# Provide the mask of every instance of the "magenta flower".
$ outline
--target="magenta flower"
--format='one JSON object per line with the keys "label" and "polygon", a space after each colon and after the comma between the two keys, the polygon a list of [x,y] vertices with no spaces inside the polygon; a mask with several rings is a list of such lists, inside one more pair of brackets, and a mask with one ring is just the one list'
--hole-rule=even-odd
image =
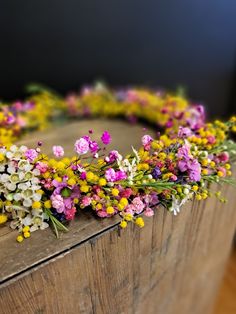
{"label": "magenta flower", "polygon": [[103,143],[103,144],[108,145],[111,141],[111,137],[108,131],[104,131],[101,137],[101,139]]}
{"label": "magenta flower", "polygon": [[99,149],[99,146],[97,142],[95,141],[91,141],[89,145],[90,149],[90,150],[92,153],[96,153]]}
{"label": "magenta flower", "polygon": [[110,168],[106,170],[105,173],[105,177],[108,182],[112,182],[116,181],[116,173],[114,169],[112,168]]}
{"label": "magenta flower", "polygon": [[64,150],[62,146],[53,146],[52,151],[53,149],[53,154],[57,157],[62,157],[64,154]]}
{"label": "magenta flower", "polygon": [[89,150],[89,143],[85,138],[81,138],[75,142],[74,147],[76,152],[80,155],[86,154]]}
{"label": "magenta flower", "polygon": [[117,171],[116,174],[116,181],[124,180],[128,177],[127,176],[125,172],[120,170],[121,171]]}
{"label": "magenta flower", "polygon": [[65,212],[65,216],[66,220],[73,220],[76,212],[76,208],[74,207],[71,208],[66,210]]}
{"label": "magenta flower", "polygon": [[218,157],[219,161],[223,163],[230,161],[229,160],[229,153],[227,152],[223,152],[219,154]]}
{"label": "magenta flower", "polygon": [[109,157],[109,162],[113,162],[117,160],[118,159],[120,155],[119,155],[118,151],[114,150],[112,150],[111,152],[110,150]]}
{"label": "magenta flower", "polygon": [[123,180],[127,178],[127,176],[125,172],[123,171],[117,171],[117,172],[112,168],[110,168],[105,171],[105,178],[106,178],[108,182],[113,182]]}
{"label": "magenta flower", "polygon": [[33,162],[38,156],[38,154],[36,150],[34,149],[27,149],[27,151],[25,153],[25,157],[31,162]]}

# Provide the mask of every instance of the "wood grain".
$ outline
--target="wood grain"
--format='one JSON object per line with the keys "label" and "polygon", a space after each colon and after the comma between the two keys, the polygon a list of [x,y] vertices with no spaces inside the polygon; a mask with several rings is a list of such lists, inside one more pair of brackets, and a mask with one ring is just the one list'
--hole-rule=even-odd
{"label": "wood grain", "polygon": [[223,281],[221,284],[219,292],[218,292],[216,301],[213,312],[212,314],[235,314],[236,312],[236,297],[235,299],[236,293],[236,250],[234,249],[227,263],[227,266],[226,271],[224,275]]}
{"label": "wood grain", "polygon": [[230,251],[236,224],[236,213],[235,208],[236,194],[233,187],[225,185],[222,189],[222,193],[229,201],[224,205],[214,198],[201,202],[194,201],[186,204],[176,218],[162,207],[157,208],[154,217],[145,219],[146,226],[142,229],[130,224],[127,229],[120,231],[117,225],[119,218],[112,220],[96,220],[85,214],[81,215],[74,223],[68,234],[64,234],[61,240],[55,240],[49,230],[33,233],[31,241],[26,241],[21,245],[15,244],[13,234],[4,231],[0,237],[0,261],[1,277],[4,281],[0,286],[0,309],[3,314],[33,313],[64,314],[76,313],[117,314],[199,314],[210,313],[224,270]]}

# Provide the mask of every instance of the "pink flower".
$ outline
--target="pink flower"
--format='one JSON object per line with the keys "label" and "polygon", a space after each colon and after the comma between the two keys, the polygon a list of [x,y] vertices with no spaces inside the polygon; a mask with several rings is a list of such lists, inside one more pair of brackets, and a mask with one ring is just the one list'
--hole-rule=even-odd
{"label": "pink flower", "polygon": [[149,135],[144,135],[142,138],[142,142],[143,146],[149,145],[153,140],[153,138]]}
{"label": "pink flower", "polygon": [[215,136],[211,135],[210,134],[207,138],[209,144],[214,144],[216,141]]}
{"label": "pink flower", "polygon": [[103,143],[103,144],[108,145],[111,141],[111,137],[108,131],[104,131],[104,132],[101,137],[101,139]]}
{"label": "pink flower", "polygon": [[75,142],[74,147],[76,152],[81,155],[86,154],[89,150],[89,143],[86,139],[82,138],[81,138]]}
{"label": "pink flower", "polygon": [[229,161],[229,156],[228,152],[223,152],[221,153],[217,156],[220,162],[224,163]]}
{"label": "pink flower", "polygon": [[42,162],[37,162],[36,167],[41,173],[45,173],[48,169],[48,165]]}
{"label": "pink flower", "polygon": [[81,205],[84,207],[86,207],[90,205],[91,203],[91,198],[87,196],[85,196],[82,198]]}
{"label": "pink flower", "polygon": [[135,197],[132,202],[133,205],[135,209],[135,212],[138,214],[140,214],[143,210],[145,206],[140,197]]}
{"label": "pink flower", "polygon": [[74,207],[70,208],[72,209],[67,209],[65,213],[65,216],[66,220],[73,220],[76,212],[76,208]]}
{"label": "pink flower", "polygon": [[132,194],[133,192],[131,188],[126,188],[126,189],[120,192],[120,196],[122,197],[129,198]]}
{"label": "pink flower", "polygon": [[125,213],[128,214],[134,215],[134,214],[136,211],[136,209],[134,205],[130,204],[126,206],[128,207],[125,208]]}
{"label": "pink flower", "polygon": [[178,136],[181,138],[185,138],[191,135],[192,133],[191,129],[187,127],[184,127],[180,126],[178,132]]}
{"label": "pink flower", "polygon": [[52,203],[53,208],[55,208],[56,209],[58,213],[63,213],[65,208],[63,199],[61,195],[59,194],[56,195],[52,194],[50,198]]}
{"label": "pink flower", "polygon": [[154,212],[151,208],[147,207],[144,212],[144,215],[148,217],[152,217],[154,214]]}
{"label": "pink flower", "polygon": [[114,169],[112,168],[110,168],[106,170],[105,173],[105,178],[106,178],[108,182],[112,182],[116,181],[116,173]]}
{"label": "pink flower", "polygon": [[25,157],[31,162],[33,162],[38,156],[38,154],[36,150],[34,149],[28,149],[25,153]]}
{"label": "pink flower", "polygon": [[64,154],[64,150],[62,146],[53,146],[52,151],[53,149],[53,154],[57,157],[62,157]]}
{"label": "pink flower", "polygon": [[108,217],[109,216],[105,210],[99,210],[98,212],[97,210],[97,215],[102,218]]}

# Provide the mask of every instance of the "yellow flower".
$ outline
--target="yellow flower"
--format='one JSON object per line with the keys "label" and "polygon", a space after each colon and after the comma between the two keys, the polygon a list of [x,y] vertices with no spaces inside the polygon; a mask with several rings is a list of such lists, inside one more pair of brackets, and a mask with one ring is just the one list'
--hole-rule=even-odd
{"label": "yellow flower", "polygon": [[24,237],[25,238],[29,238],[31,235],[29,231],[23,233]]}
{"label": "yellow flower", "polygon": [[207,169],[203,169],[202,172],[203,175],[207,175],[208,174],[208,170]]}
{"label": "yellow flower", "polygon": [[202,200],[202,196],[199,194],[197,194],[196,197],[197,200]]}
{"label": "yellow flower", "polygon": [[16,239],[17,242],[21,243],[24,239],[25,238],[21,235],[18,235]]}
{"label": "yellow flower", "polygon": [[199,187],[197,185],[193,185],[195,186],[192,186],[192,190],[194,191],[198,191]]}
{"label": "yellow flower", "polygon": [[120,223],[120,227],[122,228],[126,228],[127,226],[127,222],[124,220],[123,219]]}
{"label": "yellow flower", "polygon": [[68,184],[72,186],[76,184],[76,180],[74,178],[70,178],[67,182]]}
{"label": "yellow flower", "polygon": [[107,183],[106,179],[104,178],[100,178],[98,184],[101,186],[105,186]]}
{"label": "yellow flower", "polygon": [[140,228],[144,227],[144,221],[142,217],[138,217],[137,219],[136,217],[135,224],[137,224]]}
{"label": "yellow flower", "polygon": [[6,222],[8,218],[7,219],[7,215],[3,214],[0,214],[0,224],[2,224]]}
{"label": "yellow flower", "polygon": [[37,201],[34,201],[32,205],[32,208],[35,209],[40,209],[42,207],[41,202]]}
{"label": "yellow flower", "polygon": [[112,206],[108,206],[106,210],[107,214],[113,214],[115,211],[113,207]]}
{"label": "yellow flower", "polygon": [[114,196],[118,196],[119,194],[119,190],[117,188],[113,188],[112,191],[112,195]]}
{"label": "yellow flower", "polygon": [[29,232],[30,228],[29,226],[24,226],[22,230],[23,233],[28,232]]}
{"label": "yellow flower", "polygon": [[51,200],[48,200],[44,202],[44,206],[46,209],[50,209],[52,205],[51,202]]}
{"label": "yellow flower", "polygon": [[92,172],[88,172],[87,171],[86,176],[87,181],[93,181],[94,177],[94,174]]}
{"label": "yellow flower", "polygon": [[4,154],[0,153],[0,163],[2,160],[3,162],[5,158]]}
{"label": "yellow flower", "polygon": [[124,216],[124,219],[127,221],[131,221],[133,218],[132,214],[128,213],[127,212]]}
{"label": "yellow flower", "polygon": [[81,192],[87,193],[89,190],[89,186],[88,185],[84,185],[80,187]]}

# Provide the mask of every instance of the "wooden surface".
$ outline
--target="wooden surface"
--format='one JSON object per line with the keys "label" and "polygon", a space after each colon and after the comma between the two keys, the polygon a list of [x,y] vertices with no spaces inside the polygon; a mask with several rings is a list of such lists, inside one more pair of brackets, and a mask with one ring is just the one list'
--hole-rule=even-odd
{"label": "wooden surface", "polygon": [[[109,220],[94,219],[87,214],[81,214],[72,225],[68,234],[63,234],[61,240],[56,240],[50,230],[35,232],[30,240],[26,241],[20,245],[14,242],[15,233],[2,228],[0,239],[0,266],[2,283],[0,287],[0,308],[3,314],[24,313],[66,313],[127,314],[131,313],[144,314],[199,314],[210,313],[220,283],[224,272],[224,268],[227,261],[236,224],[236,213],[235,208],[236,194],[234,188],[225,185],[221,193],[229,199],[228,204],[223,204],[214,198],[201,202],[196,201],[187,203],[177,218],[161,207],[157,209],[154,217],[145,219],[146,226],[142,229],[130,224],[128,228],[120,231],[117,225],[120,217]],[[119,141],[122,137],[134,143],[133,137],[143,134],[140,127],[133,133],[128,125],[129,132],[124,125],[117,127],[117,133],[112,136],[119,135]],[[120,145],[126,150],[125,140]],[[65,134],[58,129],[56,135]],[[81,130],[78,123],[78,136]],[[76,123],[70,132],[76,129]],[[95,129],[95,124],[88,126]],[[58,140],[58,144],[64,144]]]}
{"label": "wooden surface", "polygon": [[236,249],[235,247],[227,263],[227,265],[223,280],[220,286],[219,292],[218,292],[214,308],[212,314],[235,314],[236,312]]}

